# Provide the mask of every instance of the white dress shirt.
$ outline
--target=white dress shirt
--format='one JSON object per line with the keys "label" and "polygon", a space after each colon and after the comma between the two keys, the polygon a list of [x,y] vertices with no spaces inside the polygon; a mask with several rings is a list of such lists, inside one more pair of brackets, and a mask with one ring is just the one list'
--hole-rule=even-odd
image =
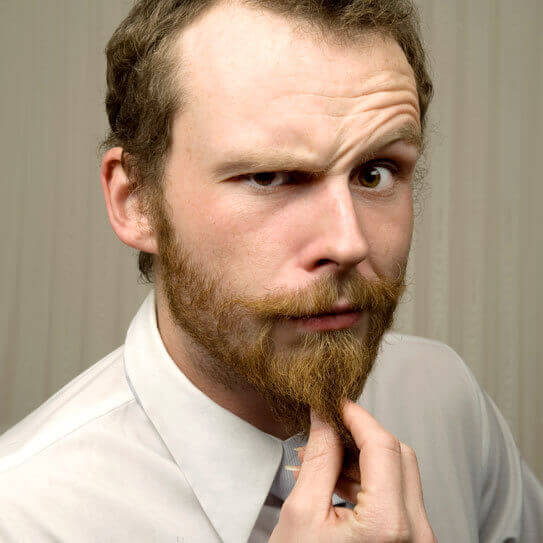
{"label": "white dress shirt", "polygon": [[[33,412],[0,437],[0,541],[18,543],[75,542],[245,543],[265,543],[278,520],[282,499],[276,495],[288,485],[280,468],[285,447],[285,461],[292,464],[292,447],[298,444],[296,435],[284,442],[263,432],[216,404],[187,379],[168,355],[157,328],[154,291],[150,292],[130,325],[124,344],[74,379]],[[465,364],[451,348],[438,341],[387,332],[375,366],[359,401],[387,430],[417,451],[428,518],[440,543],[503,542],[539,543],[543,541],[543,487],[520,456],[507,424],[489,396],[482,390]]]}

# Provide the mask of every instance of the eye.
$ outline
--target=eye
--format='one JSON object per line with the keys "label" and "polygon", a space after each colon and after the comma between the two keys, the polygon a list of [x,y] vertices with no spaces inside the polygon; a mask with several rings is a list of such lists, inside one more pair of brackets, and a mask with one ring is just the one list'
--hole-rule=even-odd
{"label": "eye", "polygon": [[378,187],[381,189],[389,188],[393,183],[394,174],[397,173],[397,168],[394,164],[388,163],[367,163],[355,173],[355,177],[362,187],[373,189]]}
{"label": "eye", "polygon": [[[370,192],[382,192],[393,188],[395,181],[395,176],[399,173],[399,168],[394,162],[384,161],[366,163],[355,171],[352,176],[358,184],[359,188],[370,189],[377,189]],[[302,172],[292,171],[266,171],[262,172],[251,173],[237,176],[237,180],[248,183],[251,188],[262,191],[274,191],[285,185],[299,182],[305,178]]]}
{"label": "eye", "polygon": [[[276,183],[283,184],[288,180],[289,176],[288,172],[261,172],[257,173],[247,174],[240,177],[247,181],[256,183],[258,187],[265,188],[272,188],[278,185]],[[274,181],[276,184],[274,185]]]}

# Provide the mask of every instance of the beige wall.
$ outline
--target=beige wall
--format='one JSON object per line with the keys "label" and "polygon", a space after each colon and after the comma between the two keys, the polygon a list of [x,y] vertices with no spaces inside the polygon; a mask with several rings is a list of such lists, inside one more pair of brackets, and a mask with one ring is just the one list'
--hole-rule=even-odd
{"label": "beige wall", "polygon": [[[438,94],[432,109],[433,142],[428,183],[431,187],[418,220],[409,269],[414,281],[399,311],[398,330],[447,341],[462,356],[507,418],[524,457],[543,480],[543,402],[538,391],[543,385],[541,335],[543,291],[539,276],[543,267],[542,229],[543,79],[543,46],[539,28],[543,22],[543,3],[539,0],[420,0]],[[19,420],[77,374],[123,342],[125,329],[148,289],[137,284],[135,252],[119,243],[108,223],[99,182],[96,147],[105,129],[103,47],[130,4],[125,0],[0,0],[0,53],[2,60],[1,112],[2,162],[0,221],[2,237],[0,351],[0,431]]]}

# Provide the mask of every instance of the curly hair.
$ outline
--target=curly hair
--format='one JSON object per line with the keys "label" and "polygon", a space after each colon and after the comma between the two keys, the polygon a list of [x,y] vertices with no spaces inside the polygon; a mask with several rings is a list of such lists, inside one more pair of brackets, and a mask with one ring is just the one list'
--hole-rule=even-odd
{"label": "curly hair", "polygon": [[[186,101],[179,84],[181,61],[173,53],[175,43],[182,30],[220,0],[138,0],[113,34],[106,47],[107,69],[107,90],[105,102],[110,129],[100,148],[104,151],[113,147],[123,147],[122,164],[129,179],[129,193],[137,192],[141,211],[152,218],[157,211],[157,203],[161,197],[164,171],[171,145],[171,131],[174,117],[183,107]],[[411,0],[238,0],[246,5],[266,9],[291,20],[310,23],[313,30],[346,42],[364,32],[378,32],[392,37],[401,47],[414,72],[417,86],[423,135],[427,110],[433,94],[433,87],[421,38],[419,13]],[[153,255],[140,250],[138,257],[140,276],[145,282],[153,282]]]}

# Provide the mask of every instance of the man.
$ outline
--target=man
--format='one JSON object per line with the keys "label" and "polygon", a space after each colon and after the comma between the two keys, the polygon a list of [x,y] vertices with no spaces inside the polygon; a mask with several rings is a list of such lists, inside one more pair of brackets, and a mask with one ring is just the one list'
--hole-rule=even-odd
{"label": "man", "polygon": [[129,327],[125,344],[83,373],[1,438],[0,539],[6,541],[288,542],[293,541],[534,542],[542,539],[543,489],[521,457],[503,417],[458,356],[439,342],[387,332],[405,285],[405,272],[412,234],[417,162],[423,148],[425,117],[432,92],[412,6],[407,0],[302,1],[298,0],[207,1],[141,0],[122,23],[108,45],[108,91],[106,103],[111,129],[102,163],[101,178],[110,222],[120,240],[140,251],[140,271],[156,284]]}

